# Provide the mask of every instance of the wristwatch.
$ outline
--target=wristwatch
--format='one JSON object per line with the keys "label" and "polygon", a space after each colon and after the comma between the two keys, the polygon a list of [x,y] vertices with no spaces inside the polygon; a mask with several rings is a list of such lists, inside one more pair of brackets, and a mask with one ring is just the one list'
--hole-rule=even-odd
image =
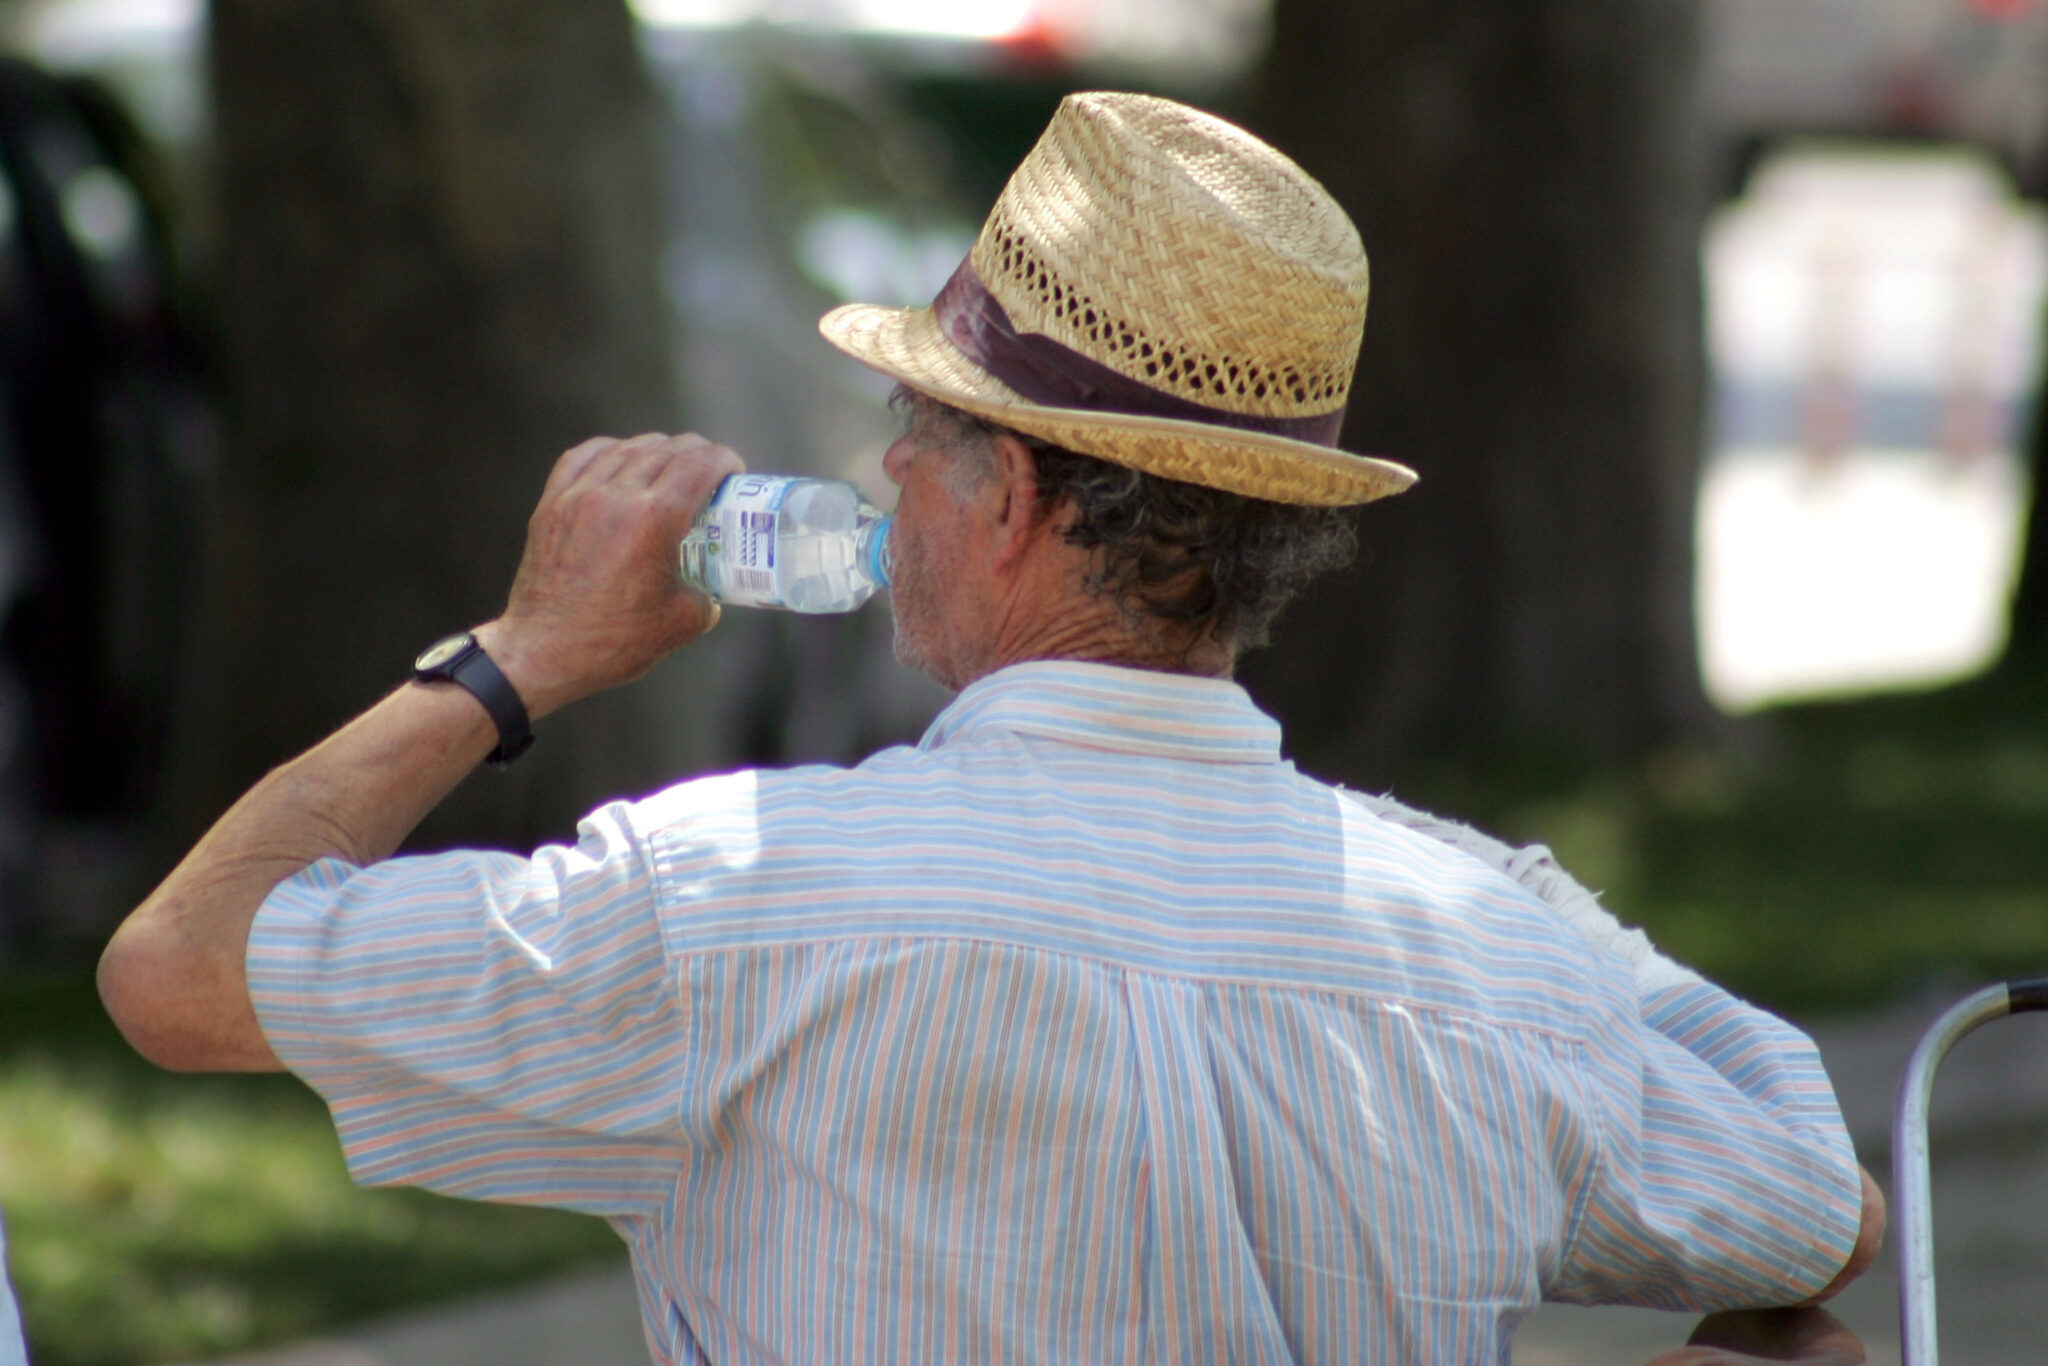
{"label": "wristwatch", "polygon": [[414,662],[413,679],[425,683],[451,681],[468,690],[485,708],[497,726],[501,742],[485,761],[496,766],[506,766],[527,750],[533,741],[527,710],[516,689],[471,632],[465,631],[446,636],[428,647]]}

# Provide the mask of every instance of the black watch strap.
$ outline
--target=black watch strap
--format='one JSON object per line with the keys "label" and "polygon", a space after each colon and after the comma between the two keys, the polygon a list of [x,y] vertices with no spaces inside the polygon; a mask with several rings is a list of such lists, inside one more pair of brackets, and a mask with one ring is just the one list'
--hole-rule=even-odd
{"label": "black watch strap", "polygon": [[533,738],[526,708],[515,687],[470,632],[460,632],[434,643],[415,660],[414,679],[421,682],[451,681],[468,690],[484,707],[498,728],[500,743],[485,761],[498,766],[509,764],[531,746]]}

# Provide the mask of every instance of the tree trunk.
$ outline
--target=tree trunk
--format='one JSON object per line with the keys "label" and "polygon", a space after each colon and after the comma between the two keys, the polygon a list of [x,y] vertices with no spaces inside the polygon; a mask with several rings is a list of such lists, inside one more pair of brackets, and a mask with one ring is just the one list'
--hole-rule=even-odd
{"label": "tree trunk", "polygon": [[1410,761],[1509,743],[1618,754],[1711,722],[1697,674],[1692,612],[1693,510],[1702,432],[1703,361],[1698,251],[1706,188],[1704,135],[1696,99],[1696,9],[1690,0],[1448,0],[1277,0],[1274,41],[1251,122],[1326,184],[1357,220],[1373,263],[1373,296],[1345,445],[1411,463],[1423,477],[1416,491],[1364,512],[1360,566],[1307,598],[1281,625],[1278,646],[1247,669],[1253,689],[1284,716],[1297,755],[1316,770],[1362,783],[1387,783]]}
{"label": "tree trunk", "polygon": [[[407,677],[412,656],[435,637],[491,617],[502,605],[545,474],[560,451],[593,434],[668,429],[676,420],[667,313],[657,282],[665,225],[655,100],[620,0],[213,0],[209,35],[218,149],[220,314],[232,392],[208,625],[190,685],[175,822],[203,822],[254,775],[303,748]],[[666,680],[595,700],[544,723],[536,748],[513,769],[472,779],[423,832],[424,839],[519,845],[570,834],[575,815],[601,799],[651,788],[702,754],[685,709],[663,707],[683,681],[673,662]]]}
{"label": "tree trunk", "polygon": [[2011,608],[2009,657],[2017,667],[2037,672],[2048,665],[2048,367],[2044,367],[2044,376],[2039,382],[2028,439],[2030,453],[2022,455],[2031,470],[2031,503],[2024,535],[2021,564]]}

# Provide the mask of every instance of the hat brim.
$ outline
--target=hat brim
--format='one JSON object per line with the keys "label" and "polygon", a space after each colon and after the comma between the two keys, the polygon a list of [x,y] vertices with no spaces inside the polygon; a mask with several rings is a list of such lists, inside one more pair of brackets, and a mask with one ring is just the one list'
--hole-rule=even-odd
{"label": "hat brim", "polygon": [[820,333],[842,352],[914,389],[976,415],[1068,448],[1163,477],[1275,502],[1325,506],[1360,504],[1404,491],[1416,482],[1416,473],[1397,463],[1284,437],[1183,419],[1054,407],[1032,403],[965,358],[942,334],[931,309],[849,304],[831,310],[819,322]]}

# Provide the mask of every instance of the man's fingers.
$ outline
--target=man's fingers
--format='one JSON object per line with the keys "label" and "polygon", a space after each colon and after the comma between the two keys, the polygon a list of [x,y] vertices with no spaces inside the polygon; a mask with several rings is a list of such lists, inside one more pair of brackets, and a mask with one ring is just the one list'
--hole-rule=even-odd
{"label": "man's fingers", "polygon": [[693,433],[682,433],[638,451],[621,477],[644,489],[673,493],[679,489],[691,492],[701,491],[704,501],[722,478],[745,468],[731,449]]}
{"label": "man's fingers", "polygon": [[662,438],[658,445],[650,447],[635,464],[635,471],[642,487],[650,487],[660,480],[672,465],[703,459],[711,453],[724,448],[693,431]]}
{"label": "man's fingers", "polygon": [[723,477],[745,470],[736,453],[693,432],[670,436],[658,433],[648,433],[621,440],[607,437],[592,438],[563,454],[551,472],[542,499],[557,497],[573,487],[593,487],[615,482],[647,490],[661,484],[667,492],[695,495],[693,501],[700,507]]}
{"label": "man's fingers", "polygon": [[543,499],[559,493],[577,478],[601,452],[620,443],[615,438],[599,436],[588,439],[563,454],[552,469],[543,490]]}
{"label": "man's fingers", "polygon": [[650,464],[648,487],[665,498],[677,501],[693,516],[707,504],[718,486],[726,477],[745,472],[744,462],[729,448],[690,433],[674,438],[661,461]]}
{"label": "man's fingers", "polygon": [[571,487],[590,488],[632,478],[630,472],[653,451],[658,451],[667,439],[664,435],[649,433],[615,442],[608,448],[595,453],[572,483]]}

